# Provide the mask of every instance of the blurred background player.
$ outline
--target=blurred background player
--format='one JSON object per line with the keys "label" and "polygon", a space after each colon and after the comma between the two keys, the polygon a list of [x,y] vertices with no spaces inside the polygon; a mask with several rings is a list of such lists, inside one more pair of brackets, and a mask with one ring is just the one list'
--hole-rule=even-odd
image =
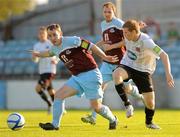
{"label": "blurred background player", "polygon": [[166,52],[165,52],[157,45],[154,42],[147,34],[141,32],[140,29],[138,22],[135,20],[129,20],[123,25],[123,29],[125,38],[126,52],[122,60],[121,61],[121,65],[116,68],[113,73],[114,83],[115,81],[115,86],[116,86],[120,87],[115,89],[119,91],[124,91],[124,87],[123,80],[132,79],[137,86],[139,90],[139,92],[143,94],[145,105],[145,112],[146,118],[145,123],[147,128],[154,129],[160,129],[160,127],[152,122],[155,111],[155,97],[154,88],[152,80],[152,75],[155,70],[156,64],[156,59],[161,59],[164,65],[165,72],[166,76],[166,80],[169,87],[174,87],[174,82],[173,77],[171,73],[171,68],[169,58]]}
{"label": "blurred background player", "polygon": [[[123,34],[122,27],[124,23],[125,22],[116,17],[116,8],[114,4],[110,2],[108,2],[103,4],[103,15],[105,20],[101,22],[102,38],[104,39],[100,41],[95,45],[99,46],[103,46],[103,49],[107,55],[117,55],[119,59],[120,60],[121,60],[126,50],[125,47],[122,42],[123,38]],[[126,93],[124,92],[118,92],[118,93],[124,104],[126,111],[126,117],[128,118],[132,116],[133,114],[133,107],[130,102],[126,94],[127,92],[138,99],[143,99],[143,97],[139,92],[136,86],[134,85],[132,86],[128,84],[132,84],[132,83],[131,79],[129,82],[126,82]],[[103,61],[103,62],[100,69],[101,72],[103,77],[103,90],[104,92],[106,88],[108,83],[109,82],[113,80],[112,75],[113,70],[120,64],[120,61],[113,63],[105,61]],[[96,122],[96,112],[93,111],[92,114],[81,118],[82,121],[86,123],[89,123],[94,125]]]}
{"label": "blurred background player", "polygon": [[73,37],[63,37],[61,29],[58,24],[52,24],[47,27],[48,38],[54,45],[49,51],[43,52],[32,51],[33,56],[41,57],[58,56],[72,74],[70,78],[55,94],[55,100],[53,106],[53,119],[52,123],[40,123],[39,126],[45,130],[58,130],[60,125],[61,120],[64,109],[64,99],[71,96],[76,95],[80,96],[85,93],[86,98],[90,100],[91,107],[99,114],[106,119],[109,120],[109,129],[116,129],[117,123],[117,119],[112,113],[108,107],[104,105],[98,100],[103,97],[102,88],[102,76],[95,61],[93,57],[89,52],[90,49],[96,54],[105,60],[111,62],[119,61],[116,56],[107,56],[102,50],[92,43],[80,38],[75,36]]}
{"label": "blurred background player", "polygon": [[[52,78],[53,80],[56,73],[56,65],[58,62],[57,58],[55,57],[40,58],[33,56],[32,58],[34,62],[38,63],[39,65],[39,71],[40,77],[38,82],[35,88],[37,93],[38,93],[43,100],[47,103],[48,107],[48,113],[50,113],[50,108],[52,105],[53,100],[54,102],[54,97],[55,91],[52,85]],[[36,51],[42,52],[50,50],[52,46],[51,42],[47,39],[47,32],[46,27],[42,26],[41,26],[38,31],[38,36],[39,42],[34,45],[33,49]],[[51,102],[48,98],[45,92],[43,91],[47,90],[49,95],[50,95],[51,99]]]}

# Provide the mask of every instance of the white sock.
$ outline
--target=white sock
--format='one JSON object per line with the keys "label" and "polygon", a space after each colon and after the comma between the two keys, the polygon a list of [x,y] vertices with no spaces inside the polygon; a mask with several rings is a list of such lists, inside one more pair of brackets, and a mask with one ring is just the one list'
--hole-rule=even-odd
{"label": "white sock", "polygon": [[137,86],[133,85],[132,86],[132,90],[130,91],[130,95],[138,99],[142,99],[142,95],[140,94],[138,89]]}
{"label": "white sock", "polygon": [[114,122],[116,120],[115,116],[114,116],[109,108],[110,107],[108,107],[104,105],[102,105],[102,108],[101,108],[99,113],[97,114],[99,114],[106,119],[110,121],[110,123]]}

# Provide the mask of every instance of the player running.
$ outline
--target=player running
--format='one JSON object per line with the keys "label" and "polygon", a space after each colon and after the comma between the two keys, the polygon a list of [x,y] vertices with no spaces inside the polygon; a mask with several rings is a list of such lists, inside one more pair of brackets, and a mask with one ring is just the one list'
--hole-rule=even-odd
{"label": "player running", "polygon": [[145,105],[145,112],[146,118],[145,123],[147,128],[154,129],[160,129],[160,127],[152,122],[155,111],[155,97],[152,79],[152,75],[155,70],[156,64],[156,59],[161,59],[164,65],[166,77],[166,80],[169,87],[174,87],[174,82],[173,77],[171,73],[171,68],[169,58],[167,54],[157,45],[154,42],[147,34],[141,32],[137,21],[133,20],[129,20],[123,25],[123,29],[125,38],[126,52],[122,60],[121,59],[121,64],[118,68],[117,67],[113,73],[114,83],[115,81],[116,90],[118,90],[118,92],[124,92],[124,85],[123,80],[132,79],[137,86],[139,90],[139,92],[143,94]]}
{"label": "player running", "polygon": [[[103,4],[103,15],[105,19],[105,20],[101,22],[102,38],[104,39],[102,40],[95,45],[102,46],[106,54],[109,55],[117,55],[119,59],[120,60],[121,60],[126,50],[124,45],[122,41],[123,39],[123,35],[122,26],[124,23],[122,20],[116,17],[116,8],[114,4],[110,2],[106,2],[108,3]],[[124,92],[117,92],[124,103],[124,104],[126,111],[126,117],[129,118],[132,116],[133,116],[133,107],[130,102],[126,94],[127,93],[128,93],[137,98],[143,100],[143,97],[139,92],[136,86],[134,85],[132,85],[132,80],[128,80],[130,81],[126,81],[126,93]],[[109,82],[113,80],[112,75],[113,70],[120,64],[120,61],[115,62],[115,63],[104,61],[103,62],[100,69],[101,72],[103,77],[103,90],[104,92],[106,88],[108,83]],[[83,122],[93,124],[93,125],[96,124],[96,112],[93,111],[92,114],[81,118],[81,119]]]}
{"label": "player running", "polygon": [[75,36],[73,37],[63,37],[61,29],[58,24],[52,24],[47,27],[48,39],[52,42],[54,46],[50,50],[46,52],[42,52],[32,51],[33,56],[40,57],[58,56],[60,59],[70,71],[72,75],[68,81],[55,93],[55,98],[53,106],[53,118],[52,123],[40,123],[39,126],[45,130],[58,130],[61,122],[62,114],[64,110],[64,102],[65,98],[75,95],[82,96],[80,95],[85,94],[86,98],[90,100],[90,104],[93,109],[99,114],[106,119],[109,120],[109,129],[116,129],[117,123],[117,119],[112,113],[108,107],[102,104],[99,100],[103,97],[102,84],[102,76],[93,57],[89,52],[90,50],[99,56],[104,60],[108,62],[114,62],[118,61],[117,56],[107,56],[102,50],[92,43],[80,38]]}
{"label": "player running", "polygon": [[[54,99],[55,90],[54,89],[52,83],[52,78],[53,80],[56,73],[56,65],[58,62],[59,61],[55,58],[57,57],[52,57],[40,58],[33,56],[32,59],[34,62],[38,63],[39,67],[39,73],[40,77],[35,89],[36,89],[36,91],[47,104],[48,106],[48,113],[50,113],[50,108]],[[51,46],[52,48],[52,44],[47,38],[47,32],[46,27],[42,26],[39,29],[38,34],[39,42],[36,43],[33,48],[36,51],[42,52],[50,50]],[[44,91],[47,90],[51,98],[51,102],[48,98]]]}

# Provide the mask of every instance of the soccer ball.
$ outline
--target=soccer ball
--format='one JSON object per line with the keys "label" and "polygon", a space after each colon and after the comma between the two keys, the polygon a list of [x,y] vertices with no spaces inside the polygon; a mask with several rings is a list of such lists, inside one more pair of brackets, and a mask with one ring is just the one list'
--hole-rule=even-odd
{"label": "soccer ball", "polygon": [[7,123],[8,127],[13,130],[19,130],[23,128],[25,123],[25,119],[24,118],[21,114],[17,113],[12,113],[8,116]]}

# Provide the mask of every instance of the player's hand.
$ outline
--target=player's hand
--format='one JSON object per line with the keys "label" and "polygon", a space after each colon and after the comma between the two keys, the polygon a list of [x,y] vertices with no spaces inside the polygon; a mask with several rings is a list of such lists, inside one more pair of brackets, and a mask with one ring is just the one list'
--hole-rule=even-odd
{"label": "player's hand", "polygon": [[40,57],[40,52],[32,50],[28,50],[28,52],[32,54],[33,57]]}
{"label": "player's hand", "polygon": [[147,25],[145,22],[141,21],[139,23],[140,28],[142,29],[146,27]]}
{"label": "player's hand", "polygon": [[114,63],[119,61],[119,59],[117,55],[113,56],[106,56],[106,58],[104,58],[105,61]]}
{"label": "player's hand", "polygon": [[51,64],[55,64],[55,66],[58,62],[54,60],[51,60]]}
{"label": "player's hand", "polygon": [[174,84],[173,76],[171,74],[167,74],[166,77],[167,83],[169,87],[175,87],[175,82]]}

